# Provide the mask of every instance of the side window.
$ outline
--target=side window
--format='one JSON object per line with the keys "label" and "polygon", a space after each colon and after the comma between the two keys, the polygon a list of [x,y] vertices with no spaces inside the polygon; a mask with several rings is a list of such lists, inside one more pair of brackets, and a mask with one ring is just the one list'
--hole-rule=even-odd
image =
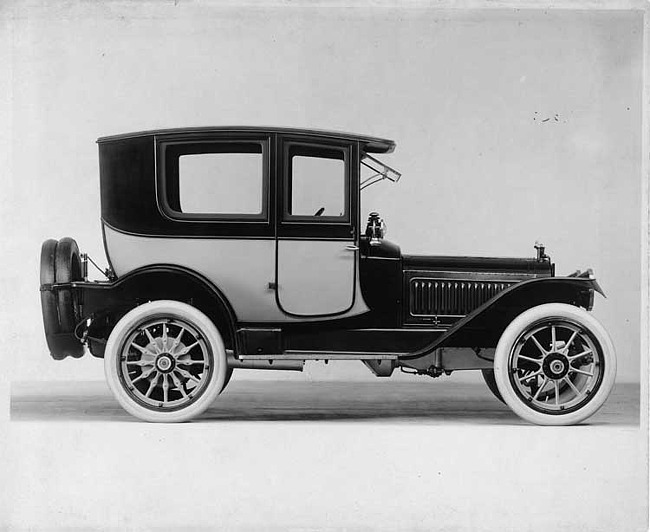
{"label": "side window", "polygon": [[266,142],[223,142],[169,145],[165,149],[165,178],[166,206],[175,217],[194,219],[267,219],[268,176],[266,172],[268,151]]}
{"label": "side window", "polygon": [[284,218],[288,220],[292,219],[317,221],[319,219],[326,221],[344,221],[349,219],[349,187],[347,150],[340,148],[327,148],[294,144],[288,144],[286,151],[287,170],[286,175],[285,209]]}

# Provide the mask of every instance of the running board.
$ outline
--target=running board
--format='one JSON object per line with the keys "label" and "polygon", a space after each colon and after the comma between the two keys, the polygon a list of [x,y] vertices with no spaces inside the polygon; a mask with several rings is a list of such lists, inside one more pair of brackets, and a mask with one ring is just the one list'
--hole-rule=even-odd
{"label": "running board", "polygon": [[303,371],[305,360],[277,359],[259,359],[247,357],[242,357],[236,358],[231,351],[227,351],[227,363],[229,368],[236,369],[278,370],[291,371]]}
{"label": "running board", "polygon": [[275,360],[279,361],[284,360],[377,360],[398,360],[398,354],[388,353],[373,353],[347,352],[312,352],[288,350],[281,354],[240,355],[239,359],[243,361],[248,360]]}

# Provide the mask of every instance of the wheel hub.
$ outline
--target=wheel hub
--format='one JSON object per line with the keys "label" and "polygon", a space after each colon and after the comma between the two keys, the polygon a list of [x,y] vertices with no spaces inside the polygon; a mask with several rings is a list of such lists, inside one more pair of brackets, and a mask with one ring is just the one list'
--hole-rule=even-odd
{"label": "wheel hub", "polygon": [[545,376],[551,379],[556,380],[561,379],[566,376],[570,368],[570,364],[568,359],[565,355],[555,352],[557,353],[552,353],[546,356],[542,364],[542,369]]}
{"label": "wheel hub", "polygon": [[156,359],[155,364],[156,369],[162,373],[169,373],[174,370],[175,364],[175,360],[171,355],[167,353],[159,354]]}

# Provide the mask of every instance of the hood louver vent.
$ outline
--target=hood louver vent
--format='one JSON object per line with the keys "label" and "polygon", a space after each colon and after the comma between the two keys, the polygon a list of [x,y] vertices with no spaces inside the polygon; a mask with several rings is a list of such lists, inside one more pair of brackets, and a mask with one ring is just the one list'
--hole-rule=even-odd
{"label": "hood louver vent", "polygon": [[462,316],[466,315],[511,285],[509,282],[493,281],[445,280],[437,280],[414,278],[410,280],[409,291],[409,308],[411,316]]}

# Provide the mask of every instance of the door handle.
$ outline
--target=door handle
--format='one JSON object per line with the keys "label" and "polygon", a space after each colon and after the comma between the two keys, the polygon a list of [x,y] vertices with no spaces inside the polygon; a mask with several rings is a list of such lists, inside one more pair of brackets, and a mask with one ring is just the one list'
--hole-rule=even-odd
{"label": "door handle", "polygon": [[358,251],[359,249],[359,247],[355,245],[347,245],[345,249],[348,251]]}

